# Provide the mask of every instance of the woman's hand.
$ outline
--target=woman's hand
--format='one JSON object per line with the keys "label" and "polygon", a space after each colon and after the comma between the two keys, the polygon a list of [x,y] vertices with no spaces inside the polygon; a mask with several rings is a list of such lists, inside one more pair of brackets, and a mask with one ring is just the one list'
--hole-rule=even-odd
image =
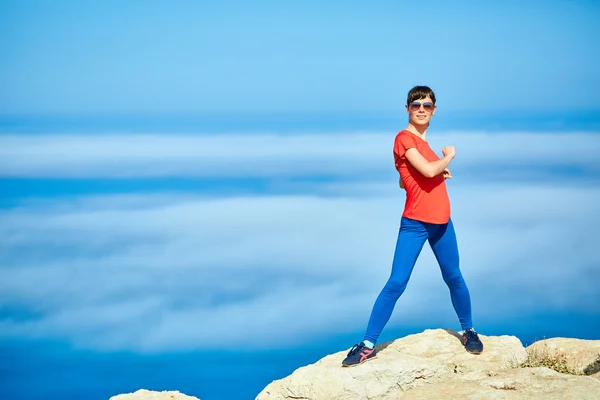
{"label": "woman's hand", "polygon": [[445,168],[443,172],[443,175],[444,179],[452,179],[452,176],[450,170],[447,168]]}
{"label": "woman's hand", "polygon": [[445,157],[449,157],[452,159],[455,157],[456,153],[455,147],[453,146],[447,146],[442,149],[442,153]]}

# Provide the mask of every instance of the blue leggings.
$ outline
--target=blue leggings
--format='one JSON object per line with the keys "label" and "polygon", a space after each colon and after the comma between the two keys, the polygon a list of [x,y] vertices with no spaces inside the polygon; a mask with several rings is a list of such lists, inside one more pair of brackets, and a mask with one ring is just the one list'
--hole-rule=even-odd
{"label": "blue leggings", "polygon": [[463,330],[472,328],[470,294],[459,268],[459,253],[454,228],[451,220],[446,224],[432,224],[410,219],[403,217],[401,223],[394,256],[391,275],[375,302],[368,325],[364,339],[375,343],[390,318],[396,303],[406,287],[415,264],[426,240],[428,240],[439,265],[445,282],[449,288],[452,303]]}

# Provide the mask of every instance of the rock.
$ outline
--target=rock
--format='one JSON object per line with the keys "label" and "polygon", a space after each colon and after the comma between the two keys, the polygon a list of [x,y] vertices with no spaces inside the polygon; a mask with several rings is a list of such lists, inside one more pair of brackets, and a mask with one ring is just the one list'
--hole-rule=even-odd
{"label": "rock", "polygon": [[480,371],[487,369],[498,369],[511,368],[524,362],[528,356],[519,339],[513,336],[489,336],[479,335],[484,345],[484,352],[478,356],[466,352],[462,343],[462,336],[451,330],[435,329],[437,330],[426,330],[422,333],[410,335],[392,342],[385,349],[392,349],[398,354],[409,354],[424,359],[434,361],[458,372]]}
{"label": "rock", "polygon": [[146,389],[141,389],[133,393],[126,394],[122,394],[115,396],[111,397],[110,400],[201,400],[197,398],[192,396],[188,396],[177,391],[163,391],[161,392],[145,390]]}
{"label": "rock", "polygon": [[409,336],[377,346],[378,353],[377,358],[356,367],[342,368],[341,363],[348,350],[327,356],[315,363],[298,369],[286,378],[272,382],[259,393],[255,400],[342,400],[453,399],[461,397],[472,399],[562,399],[566,398],[591,399],[600,398],[600,381],[590,377],[561,374],[548,368],[519,368],[528,358],[527,351],[515,336],[480,336],[484,346],[484,352],[480,355],[473,355],[466,352],[457,333],[450,330],[435,329]]}
{"label": "rock", "polygon": [[600,377],[600,340],[587,340],[568,338],[553,338],[538,341],[527,347],[527,350],[533,358],[538,357],[546,357],[548,356],[555,357],[563,356],[567,366],[575,372],[579,374],[591,375],[596,377]]}
{"label": "rock", "polygon": [[584,399],[597,400],[600,395],[600,381],[592,378],[558,373],[548,368],[541,367],[539,368],[518,368],[482,373],[472,373],[460,377],[443,380],[432,385],[424,386],[408,391],[397,398],[411,400],[424,400],[428,399],[451,400],[459,398],[478,399],[553,400],[576,399]]}

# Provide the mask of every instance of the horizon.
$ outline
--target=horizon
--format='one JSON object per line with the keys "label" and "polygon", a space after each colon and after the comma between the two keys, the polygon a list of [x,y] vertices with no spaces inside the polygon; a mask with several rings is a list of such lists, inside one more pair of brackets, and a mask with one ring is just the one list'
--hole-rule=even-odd
{"label": "horizon", "polygon": [[[405,109],[375,111],[336,111],[308,112],[304,111],[284,112],[277,111],[221,112],[170,113],[160,114],[74,114],[22,115],[0,116],[0,135],[18,134],[107,133],[134,134],[138,133],[213,134],[268,133],[285,134],[320,133],[333,134],[343,132],[387,132],[393,136],[407,125]],[[525,110],[509,112],[502,110],[492,110],[474,113],[467,110],[451,112],[439,107],[429,131],[443,133],[454,131],[473,132],[515,132],[522,131],[551,133],[569,131],[600,132],[600,109],[531,111]]]}

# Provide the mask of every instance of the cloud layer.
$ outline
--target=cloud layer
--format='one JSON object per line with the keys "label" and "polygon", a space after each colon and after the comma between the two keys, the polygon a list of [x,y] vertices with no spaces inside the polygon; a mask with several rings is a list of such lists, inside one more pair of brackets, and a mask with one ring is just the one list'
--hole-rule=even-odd
{"label": "cloud layer", "polygon": [[[0,211],[0,337],[66,338],[80,347],[145,351],[198,348],[208,341],[221,348],[287,346],[324,335],[364,330],[372,304],[388,276],[404,197],[394,181],[383,183],[375,173],[355,183],[324,182],[299,194],[254,194],[222,196],[148,192],[143,195],[93,195],[74,198],[28,200]],[[575,310],[600,314],[600,298],[596,289],[600,278],[593,227],[600,223],[600,187],[594,182],[580,186],[559,182],[465,182],[457,178],[449,183],[464,275],[471,290],[475,317],[491,315],[501,318],[542,310]],[[296,136],[292,137],[261,136],[246,138],[242,146],[227,153],[233,138],[187,138],[153,137],[135,148],[133,138],[108,138],[105,144],[98,138],[30,137],[2,137],[2,173],[6,176],[69,176],[77,165],[82,176],[115,176],[153,173],[235,175],[318,174],[328,172],[343,174],[389,166],[390,142],[377,135],[346,135],[347,144],[338,148],[339,137]],[[594,134],[493,136],[470,134],[447,134],[448,143],[462,143],[462,167],[488,163],[507,168],[519,162],[525,168],[570,164],[592,172],[599,167],[591,157],[599,143]],[[427,319],[432,325],[455,320],[447,291],[430,250],[425,249],[406,292],[398,304],[390,325]],[[205,167],[192,163],[199,156],[210,158]],[[561,147],[568,137],[573,145],[569,151]]]}
{"label": "cloud layer", "polygon": [[[136,134],[114,135],[0,135],[0,177],[42,177],[118,178],[127,177],[298,177],[320,175],[345,177],[389,172],[393,162],[391,150],[395,135],[377,133],[279,135],[275,134],[181,135],[144,135]],[[591,173],[600,173],[600,165],[596,157],[600,149],[600,135],[593,133],[545,134],[541,133],[489,133],[481,132],[459,133],[448,132],[433,135],[430,139],[432,147],[439,153],[444,146],[449,144],[457,146],[458,155],[452,166],[465,169],[524,168],[568,168]]]}

